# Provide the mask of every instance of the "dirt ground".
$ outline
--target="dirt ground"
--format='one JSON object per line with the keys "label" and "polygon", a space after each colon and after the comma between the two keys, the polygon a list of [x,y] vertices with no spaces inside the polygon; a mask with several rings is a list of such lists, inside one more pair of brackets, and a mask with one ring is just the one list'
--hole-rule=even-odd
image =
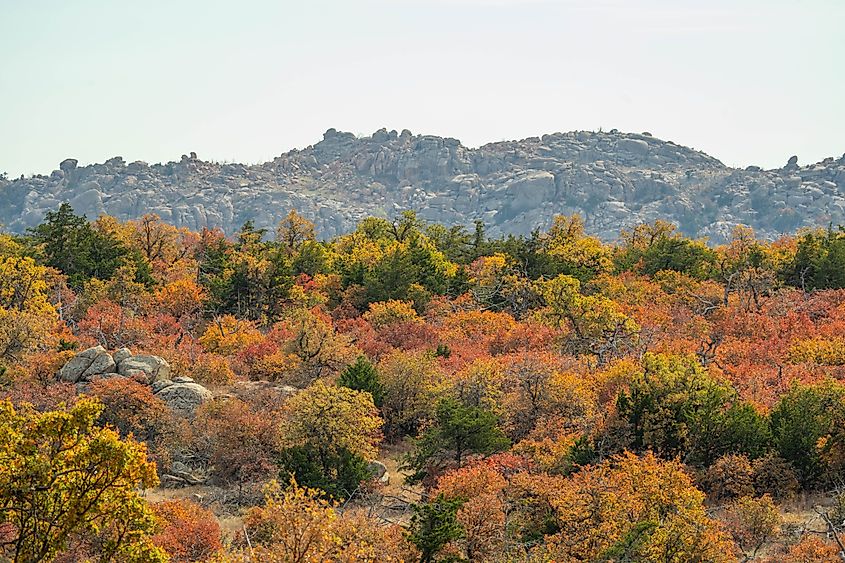
{"label": "dirt ground", "polygon": [[[406,523],[411,514],[410,505],[420,499],[422,488],[417,485],[406,485],[404,479],[409,473],[400,469],[402,457],[409,452],[412,446],[409,442],[383,446],[378,459],[387,467],[390,478],[388,484],[378,486],[373,493],[354,499],[343,508],[349,510],[365,512],[386,522]],[[828,508],[834,503],[830,495],[805,493],[780,505],[782,520],[781,532],[777,538],[773,538],[757,555],[756,560],[768,557],[776,557],[785,546],[797,541],[802,530],[824,531],[827,527],[816,510]],[[231,501],[237,493],[233,490],[207,485],[196,485],[179,488],[154,488],[144,492],[145,498],[151,502],[172,499],[188,498],[212,510],[221,526],[226,540],[230,540],[243,528],[243,515],[246,508],[237,509]]]}
{"label": "dirt ground", "polygon": [[[143,496],[150,502],[174,499],[189,499],[211,510],[215,515],[224,533],[224,538],[231,539],[243,526],[243,516],[247,507],[236,509],[230,501],[237,493],[231,489],[208,485],[195,485],[177,488],[155,488],[144,491]],[[354,509],[370,510],[372,504],[378,502],[396,504],[417,502],[421,493],[421,487],[405,485],[404,479],[409,473],[399,469],[402,457],[411,450],[411,445],[406,442],[384,447],[380,452],[379,459],[387,468],[390,478],[387,484],[379,486],[376,495],[369,496],[365,499],[354,499],[347,508]],[[402,514],[389,516],[401,521],[405,519]]]}

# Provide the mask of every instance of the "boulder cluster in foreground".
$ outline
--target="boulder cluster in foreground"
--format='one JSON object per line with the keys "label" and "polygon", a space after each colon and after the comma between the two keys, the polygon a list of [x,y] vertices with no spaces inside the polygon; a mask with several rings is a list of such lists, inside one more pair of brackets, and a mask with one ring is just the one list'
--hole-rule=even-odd
{"label": "boulder cluster in foreground", "polygon": [[171,368],[168,362],[162,358],[154,355],[134,354],[127,348],[122,348],[111,353],[101,346],[96,346],[78,353],[61,368],[58,374],[59,379],[76,384],[79,388],[96,379],[112,377],[124,377],[149,384],[155,396],[163,400],[176,415],[190,418],[201,404],[213,398],[212,392],[189,377],[175,377],[171,379]]}

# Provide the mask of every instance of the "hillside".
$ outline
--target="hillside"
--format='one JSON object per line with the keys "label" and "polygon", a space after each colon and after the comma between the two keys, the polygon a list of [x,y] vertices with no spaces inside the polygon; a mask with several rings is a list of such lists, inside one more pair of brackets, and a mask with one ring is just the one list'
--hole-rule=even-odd
{"label": "hillside", "polygon": [[845,348],[845,233],[794,233],[794,244],[757,240],[745,230],[729,244],[710,248],[661,224],[644,225],[615,245],[585,235],[581,221],[560,216],[537,239],[492,239],[404,217],[397,223],[369,217],[351,234],[316,242],[313,226],[292,212],[281,223],[277,240],[263,240],[247,229],[228,239],[217,231],[188,232],[151,217],[138,221],[88,221],[62,206],[27,237],[0,236],[0,561],[110,561],[160,563],[300,561],[408,562],[663,561],[795,563],[840,561],[845,534]]}
{"label": "hillside", "polygon": [[805,226],[845,223],[845,156],[802,167],[794,157],[784,168],[772,170],[730,168],[706,154],[646,134],[584,131],[554,134],[469,148],[456,139],[383,130],[364,138],[330,129],[319,143],[258,165],[224,164],[200,160],[194,153],[167,164],[127,163],[119,156],[100,164],[79,167],[75,159],[66,159],[53,173],[14,180],[0,179],[0,223],[15,233],[40,223],[46,211],[56,208],[61,201],[70,201],[76,211],[94,217],[104,212],[124,220],[153,212],[172,224],[198,229],[204,226],[220,227],[230,234],[251,218],[258,227],[272,227],[290,207],[315,222],[322,238],[349,231],[364,216],[394,217],[400,210],[416,209],[423,218],[443,223],[468,225],[477,218],[487,223],[489,234],[524,233],[546,225],[554,214],[582,213],[589,231],[610,241],[626,226],[659,218],[676,222],[686,234],[722,242],[736,223],[751,224],[764,239]]}

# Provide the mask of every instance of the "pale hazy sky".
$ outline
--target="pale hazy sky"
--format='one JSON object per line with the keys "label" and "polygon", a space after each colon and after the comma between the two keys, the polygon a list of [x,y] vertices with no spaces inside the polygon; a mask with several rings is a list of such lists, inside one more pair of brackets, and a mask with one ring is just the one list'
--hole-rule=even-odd
{"label": "pale hazy sky", "polygon": [[51,172],[66,156],[97,163],[116,155],[152,163],[176,159],[193,150],[203,159],[261,162],[295,147],[311,145],[330,127],[367,135],[382,127],[455,137],[470,145],[576,129],[642,131],[700,149],[732,165],[781,166],[794,153],[802,164],[845,153],[845,0],[305,0],[299,1],[127,0],[0,0],[0,170],[13,175]]}

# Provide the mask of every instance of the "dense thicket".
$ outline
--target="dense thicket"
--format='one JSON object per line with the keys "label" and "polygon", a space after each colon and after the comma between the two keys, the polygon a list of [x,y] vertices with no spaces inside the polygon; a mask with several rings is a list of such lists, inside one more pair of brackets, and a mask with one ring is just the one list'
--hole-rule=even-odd
{"label": "dense thicket", "polygon": [[[246,225],[231,238],[216,230],[189,232],[150,216],[123,224],[106,216],[90,222],[65,204],[25,236],[0,235],[0,425],[0,545],[5,556],[22,561],[106,555],[118,560],[244,560],[318,560],[342,556],[360,560],[726,561],[747,558],[802,561],[811,553],[834,553],[841,520],[835,507],[818,512],[823,542],[815,534],[781,534],[778,507],[799,492],[827,495],[845,479],[845,237],[841,229],[805,232],[768,243],[739,227],[729,244],[716,247],[683,237],[669,223],[642,224],[608,245],[587,234],[579,217],[556,217],[549,231],[489,240],[480,222],[469,228],[425,224],[413,214],[363,220],[355,232],[326,241],[295,211],[281,218],[275,234]],[[171,411],[147,383],[118,377],[74,385],[60,381],[55,374],[78,351],[98,344],[113,351],[124,346],[167,359],[175,377],[189,376],[218,395],[187,418]],[[224,541],[210,511],[184,500],[153,506],[132,492],[135,487],[198,470],[206,483],[230,491],[243,512],[243,530]],[[419,495],[403,517],[377,523],[362,506],[383,489],[378,461],[390,459]],[[254,492],[266,485],[263,501]]]}

